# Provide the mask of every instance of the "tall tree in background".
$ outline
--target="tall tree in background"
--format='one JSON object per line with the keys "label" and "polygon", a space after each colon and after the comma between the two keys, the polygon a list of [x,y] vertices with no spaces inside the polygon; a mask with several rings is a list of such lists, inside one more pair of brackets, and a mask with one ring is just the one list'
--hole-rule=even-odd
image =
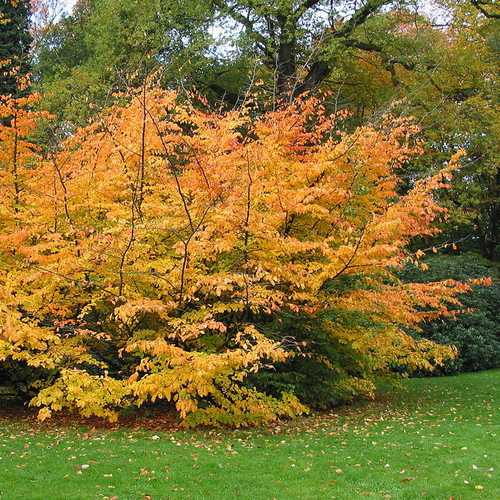
{"label": "tall tree in background", "polygon": [[30,47],[32,39],[29,29],[30,25],[30,4],[29,0],[0,0],[0,95],[5,95],[9,94],[16,95],[18,91],[17,78],[28,73],[30,69]]}
{"label": "tall tree in background", "polygon": [[209,57],[210,37],[208,24],[211,18],[205,5],[198,0],[150,0],[142,2],[134,0],[79,0],[70,15],[63,16],[56,22],[47,27],[43,40],[38,47],[35,73],[40,89],[46,95],[45,104],[48,109],[72,124],[82,124],[98,109],[109,102],[108,97],[113,91],[125,90],[125,85],[140,85],[144,75],[160,67],[164,72],[163,86],[177,86],[193,80],[207,81],[206,75],[214,65],[213,57]]}
{"label": "tall tree in background", "polygon": [[[253,0],[212,0],[220,19],[230,19],[242,28],[245,35],[253,44],[255,50],[259,53],[266,68],[275,75],[276,94],[295,96],[312,89],[322,83],[339,64],[347,48],[357,48],[364,51],[383,53],[383,48],[375,43],[362,40],[359,28],[383,9],[395,3],[391,0],[367,0],[360,2],[332,2],[328,0],[286,0],[279,2],[268,0],[257,2]],[[393,64],[397,63],[397,59],[391,59]]]}
{"label": "tall tree in background", "polygon": [[498,21],[486,16],[468,3],[464,3],[454,8],[451,26],[435,45],[443,50],[439,65],[418,78],[414,75],[408,75],[408,87],[403,90],[413,102],[413,113],[421,120],[428,151],[423,163],[435,167],[444,161],[450,153],[459,149],[466,151],[460,170],[456,172],[452,190],[440,195],[450,210],[450,217],[445,230],[447,238],[479,249],[484,256],[492,260],[500,260],[500,175],[498,167],[500,152],[498,140],[500,119],[498,101],[498,84],[499,56]]}
{"label": "tall tree in background", "polygon": [[[290,95],[297,96],[324,83],[357,51],[380,54],[386,66],[414,64],[394,41],[402,36],[396,29],[386,31],[381,39],[376,29],[374,36],[367,36],[367,26],[384,11],[398,12],[401,6],[390,0],[371,0],[354,4],[348,1],[304,0],[261,1],[245,0],[151,0],[140,2],[133,0],[83,0],[78,2],[72,14],[50,28],[45,45],[39,49],[37,70],[45,88],[53,97],[52,111],[61,110],[61,101],[68,92],[73,99],[79,95],[92,102],[101,100],[111,87],[118,88],[124,75],[132,79],[155,65],[164,71],[164,86],[179,86],[194,87],[232,105],[243,97],[251,81],[257,77],[265,82],[270,95],[277,98]],[[85,118],[86,103],[81,102],[68,111],[78,119]]]}
{"label": "tall tree in background", "polygon": [[[432,67],[434,63],[421,56],[429,37],[409,41],[405,28],[410,17],[418,24],[422,24],[423,12],[430,7],[426,2],[396,2],[392,0],[365,0],[361,2],[317,0],[151,0],[79,0],[70,16],[64,17],[48,29],[45,43],[37,53],[39,77],[57,102],[52,108],[60,109],[61,97],[68,93],[92,101],[106,93],[110,87],[117,88],[124,75],[136,77],[154,66],[164,69],[164,86],[193,86],[204,93],[208,91],[232,104],[243,98],[249,84],[256,77],[263,80],[274,96],[298,95],[321,85],[329,87],[348,62],[361,56],[375,61],[393,75],[401,68],[413,70]],[[479,12],[469,0],[461,2],[453,0],[452,4],[464,4]]]}
{"label": "tall tree in background", "polygon": [[443,15],[438,23],[433,23],[428,17],[409,10],[389,11],[373,17],[366,21],[359,36],[360,45],[384,48],[380,51],[352,50],[339,61],[336,68],[324,82],[323,86],[334,91],[336,106],[348,109],[351,114],[349,122],[356,124],[377,120],[381,113],[390,109],[399,115],[412,116],[421,127],[421,138],[425,146],[425,154],[399,171],[402,190],[410,189],[414,183],[442,166],[452,154],[460,150],[466,152],[453,179],[453,188],[439,193],[441,200],[450,210],[448,219],[439,240],[432,243],[438,246],[447,242],[461,242],[457,247],[480,250],[487,259],[496,260],[500,257],[499,218],[500,210],[498,125],[500,121],[498,102],[498,22],[493,15],[486,15],[469,1],[442,3]]}

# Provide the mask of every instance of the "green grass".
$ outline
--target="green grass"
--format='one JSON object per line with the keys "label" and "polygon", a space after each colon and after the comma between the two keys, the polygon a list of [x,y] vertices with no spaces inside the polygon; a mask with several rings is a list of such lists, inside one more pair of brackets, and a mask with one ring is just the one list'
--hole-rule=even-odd
{"label": "green grass", "polygon": [[247,431],[198,431],[172,432],[117,430],[109,431],[84,428],[43,428],[25,421],[0,420],[0,499],[89,499],[96,498],[141,499],[195,498],[250,499],[355,499],[359,498],[404,499],[500,499],[500,415],[499,410],[500,370],[445,378],[416,379],[405,382],[406,391],[389,401],[366,404],[334,414],[313,417],[272,429]]}

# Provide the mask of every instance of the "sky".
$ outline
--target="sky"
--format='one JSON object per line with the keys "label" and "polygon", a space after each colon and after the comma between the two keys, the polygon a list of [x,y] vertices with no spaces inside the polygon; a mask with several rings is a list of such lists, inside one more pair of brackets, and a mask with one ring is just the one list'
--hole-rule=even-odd
{"label": "sky", "polygon": [[[432,0],[428,0],[423,2],[423,6],[422,10],[432,18],[442,18],[444,14],[442,9],[436,8],[436,4],[434,6]],[[62,0],[62,2],[68,12],[71,12],[72,9],[77,0]]]}
{"label": "sky", "polygon": [[63,2],[65,6],[68,11],[71,11],[72,8],[76,2],[76,0],[63,0]]}

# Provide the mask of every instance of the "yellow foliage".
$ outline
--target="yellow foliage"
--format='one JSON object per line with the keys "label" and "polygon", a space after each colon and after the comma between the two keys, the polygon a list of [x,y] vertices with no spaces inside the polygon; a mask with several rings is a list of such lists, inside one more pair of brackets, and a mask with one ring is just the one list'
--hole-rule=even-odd
{"label": "yellow foliage", "polygon": [[[18,116],[10,125],[0,125],[0,362],[9,359],[54,370],[56,379],[41,390],[31,403],[41,407],[40,419],[64,409],[115,419],[119,408],[163,399],[171,401],[186,425],[211,424],[251,425],[308,411],[291,393],[272,398],[247,384],[248,376],[300,354],[282,338],[269,339],[260,326],[286,312],[313,317],[331,309],[364,314],[381,326],[377,332],[331,324],[331,334],[371,359],[373,371],[388,369],[396,361],[415,367],[427,367],[453,355],[452,349],[414,340],[403,331],[424,319],[445,314],[466,286],[455,282],[403,285],[391,273],[407,259],[405,247],[414,236],[435,234],[432,222],[444,212],[433,200],[432,190],[445,187],[457,158],[439,174],[418,183],[406,196],[398,197],[396,169],[419,150],[407,138],[417,130],[409,121],[388,119],[381,129],[366,127],[338,136],[334,121],[315,98],[256,117],[244,108],[224,114],[200,110],[199,106],[180,102],[175,93],[147,87],[122,97],[125,104],[112,106],[88,126],[76,131],[55,150],[43,155],[26,138],[41,116],[29,110],[33,97],[1,105],[0,116]],[[372,381],[362,378],[343,381],[345,393],[373,394]],[[364,286],[348,290],[335,288],[340,279],[358,277]],[[113,357],[123,368],[110,374],[109,358]]]}

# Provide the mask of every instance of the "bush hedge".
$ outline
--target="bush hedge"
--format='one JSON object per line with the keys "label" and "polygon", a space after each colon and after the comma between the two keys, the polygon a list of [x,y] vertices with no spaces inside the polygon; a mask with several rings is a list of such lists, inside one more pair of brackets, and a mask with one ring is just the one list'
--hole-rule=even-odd
{"label": "bush hedge", "polygon": [[461,372],[482,370],[500,367],[500,324],[498,320],[500,308],[500,274],[498,265],[487,260],[475,253],[470,252],[458,255],[436,255],[426,258],[425,262],[429,267],[428,271],[423,271],[413,266],[408,267],[400,274],[405,281],[414,282],[430,282],[448,278],[465,281],[490,275],[493,281],[492,286],[476,286],[470,293],[459,296],[463,306],[471,311],[460,314],[454,318],[442,318],[432,321],[423,323],[422,330],[419,335],[442,344],[455,345],[459,352],[459,356],[446,362],[443,367],[433,373],[449,374]]}

